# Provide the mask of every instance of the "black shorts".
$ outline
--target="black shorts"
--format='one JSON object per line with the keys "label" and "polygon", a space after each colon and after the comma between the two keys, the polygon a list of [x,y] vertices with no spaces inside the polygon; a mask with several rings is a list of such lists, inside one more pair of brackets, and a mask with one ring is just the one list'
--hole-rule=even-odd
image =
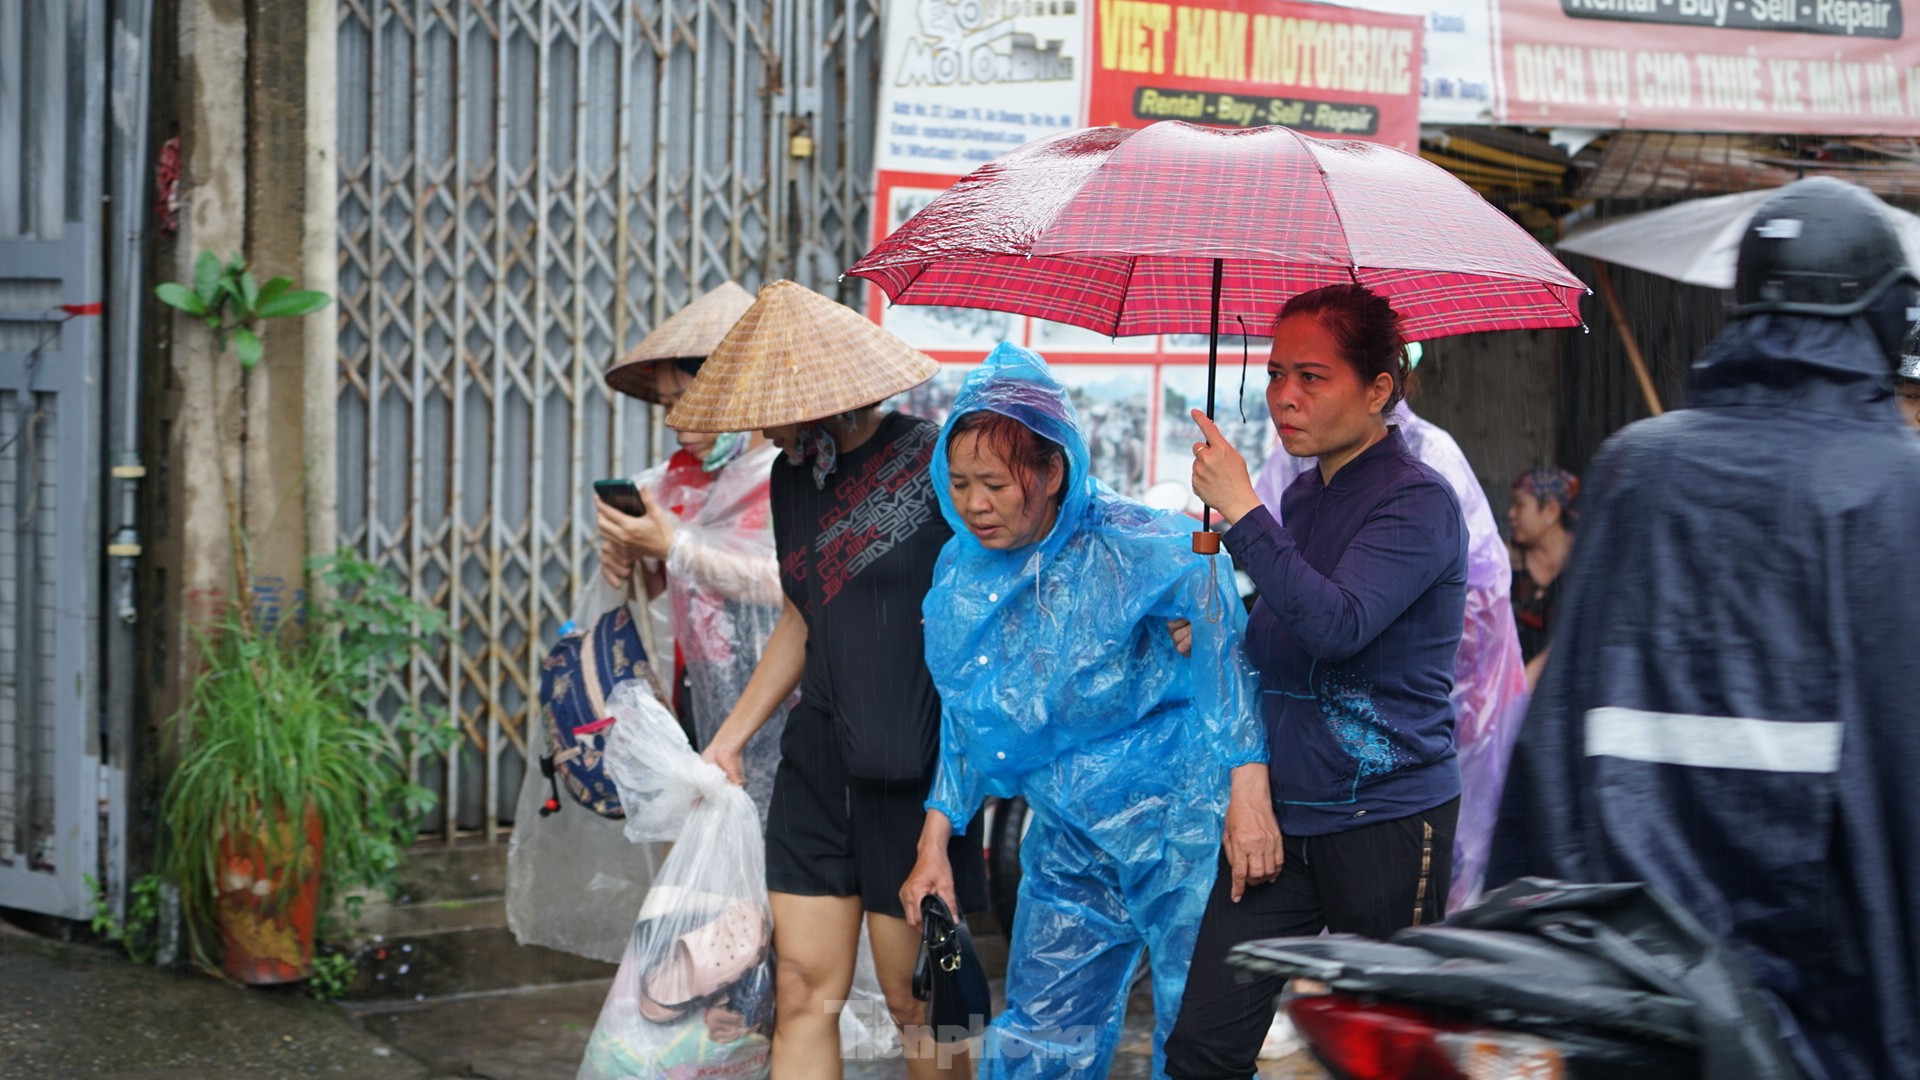
{"label": "black shorts", "polygon": [[[898,892],[916,863],[918,843],[926,813],[923,806],[932,777],[916,784],[887,786],[848,781],[830,713],[805,699],[790,713],[782,740],[782,759],[775,778],[767,819],[766,874],[769,891],[806,896],[859,896],[864,911],[904,918]],[[985,872],[979,829],[948,844],[957,897],[966,912],[986,908]]]}

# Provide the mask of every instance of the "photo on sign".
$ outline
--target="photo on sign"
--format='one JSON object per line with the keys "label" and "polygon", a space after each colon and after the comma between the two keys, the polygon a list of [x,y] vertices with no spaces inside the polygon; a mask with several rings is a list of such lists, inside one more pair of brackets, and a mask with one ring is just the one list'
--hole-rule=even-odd
{"label": "photo on sign", "polygon": [[1107,353],[1151,353],[1158,342],[1154,335],[1138,335],[1126,337],[1112,337],[1069,324],[1034,318],[1031,322],[1031,347],[1046,356],[1055,351],[1065,352],[1076,351]]}
{"label": "photo on sign", "polygon": [[[1219,338],[1218,355],[1223,365],[1230,359],[1237,366],[1245,355],[1251,365],[1263,366],[1271,349],[1271,338],[1223,333]],[[1205,334],[1176,334],[1164,336],[1164,348],[1166,352],[1195,352],[1203,355],[1208,351],[1209,336]]]}
{"label": "photo on sign", "polygon": [[1146,364],[1062,364],[1049,365],[1053,374],[1066,387],[1087,440],[1093,475],[1120,493],[1134,497],[1142,495],[1147,485],[1151,435],[1151,402],[1154,368]]}
{"label": "photo on sign", "polygon": [[[881,322],[886,329],[917,348],[945,350],[977,350],[983,353],[1002,341],[1021,341],[1023,317],[1007,313],[973,308],[902,304],[888,304],[883,310]],[[939,189],[896,187],[890,190],[888,202],[889,232],[896,229],[941,193]]]}
{"label": "photo on sign", "polygon": [[966,377],[980,365],[973,363],[958,364],[941,364],[937,373],[926,382],[892,399],[892,407],[904,414],[944,425]]}
{"label": "photo on sign", "polygon": [[[1199,440],[1199,432],[1189,410],[1206,408],[1206,365],[1168,364],[1161,367],[1160,432],[1156,480],[1191,485],[1193,445]],[[1215,423],[1246,461],[1250,476],[1257,476],[1269,455],[1279,451],[1265,398],[1267,379],[1262,351],[1259,366],[1248,368],[1245,390],[1238,406],[1234,398],[1241,385],[1237,362],[1230,371],[1223,362],[1216,385]],[[1190,508],[1199,508],[1196,499]]]}

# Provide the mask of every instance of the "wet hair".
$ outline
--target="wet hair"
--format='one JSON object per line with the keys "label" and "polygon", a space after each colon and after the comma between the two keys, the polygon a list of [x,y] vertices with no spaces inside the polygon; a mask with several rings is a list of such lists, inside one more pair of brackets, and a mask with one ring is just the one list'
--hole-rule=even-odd
{"label": "wet hair", "polygon": [[1038,483],[1056,462],[1060,467],[1062,479],[1060,490],[1053,496],[1057,503],[1063,500],[1071,467],[1064,449],[1057,443],[1042,436],[1012,417],[986,409],[980,409],[963,415],[953,423],[947,437],[947,448],[950,455],[954,445],[963,434],[973,433],[977,435],[976,445],[992,452],[1002,460],[1025,495],[1031,499]]}
{"label": "wet hair", "polygon": [[1405,342],[1399,329],[1399,317],[1385,298],[1359,284],[1342,284],[1323,287],[1295,295],[1284,305],[1273,325],[1293,316],[1315,316],[1335,340],[1341,354],[1366,386],[1371,384],[1379,374],[1390,374],[1394,386],[1382,409],[1383,417],[1394,409],[1403,396],[1411,372],[1405,352]]}
{"label": "wet hair", "polygon": [[1523,471],[1515,480],[1512,486],[1513,492],[1529,494],[1543,505],[1551,501],[1560,507],[1562,525],[1570,532],[1577,531],[1578,515],[1577,505],[1579,478],[1567,470],[1551,466],[1540,466]]}
{"label": "wet hair", "polygon": [[705,361],[705,357],[680,357],[673,360],[674,366],[689,376],[697,376]]}

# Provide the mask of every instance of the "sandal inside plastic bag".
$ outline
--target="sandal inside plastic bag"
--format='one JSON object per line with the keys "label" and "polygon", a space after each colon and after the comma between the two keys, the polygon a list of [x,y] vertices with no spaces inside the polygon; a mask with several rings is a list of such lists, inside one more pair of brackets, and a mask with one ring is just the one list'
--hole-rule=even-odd
{"label": "sandal inside plastic bag", "polygon": [[[725,997],[727,991],[765,961],[772,936],[764,907],[750,900],[739,900],[684,933],[663,950],[641,949],[642,954],[655,953],[657,961],[641,975],[638,1008],[646,1019],[659,1023],[669,1023]],[[695,921],[677,914],[656,920],[679,927]],[[637,937],[647,924],[635,929]]]}

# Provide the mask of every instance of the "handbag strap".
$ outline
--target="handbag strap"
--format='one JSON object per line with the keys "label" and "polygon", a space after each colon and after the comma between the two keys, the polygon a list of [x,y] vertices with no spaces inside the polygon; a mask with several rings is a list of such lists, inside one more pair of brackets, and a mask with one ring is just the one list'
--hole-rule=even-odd
{"label": "handbag strap", "polygon": [[608,716],[605,696],[601,689],[601,683],[596,655],[598,621],[583,634],[580,649],[582,682],[595,722],[604,719]]}
{"label": "handbag strap", "polygon": [[931,894],[922,901],[923,949],[930,962],[937,964],[942,972],[951,973],[957,971],[961,963],[964,925],[947,907],[943,899]]}

